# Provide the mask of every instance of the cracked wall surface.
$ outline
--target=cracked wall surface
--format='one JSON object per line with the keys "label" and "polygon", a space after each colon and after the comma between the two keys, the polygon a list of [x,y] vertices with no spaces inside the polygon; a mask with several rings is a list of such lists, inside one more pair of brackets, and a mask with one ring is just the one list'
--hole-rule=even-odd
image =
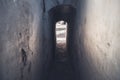
{"label": "cracked wall surface", "polygon": [[[0,17],[1,15],[0,22],[0,45],[1,43],[0,50],[1,50],[0,57],[0,79],[3,80],[35,80],[40,79],[42,74],[41,73],[42,60],[41,54],[42,52],[41,48],[42,42],[42,22],[41,24],[42,16],[42,6],[39,4],[42,2],[35,0],[1,0],[0,3]],[[38,75],[39,73],[39,77]]]}
{"label": "cracked wall surface", "polygon": [[[120,2],[119,0],[105,0],[107,1],[101,0],[82,0],[80,1],[79,1],[77,9],[78,9],[77,13],[78,15],[76,21],[77,19],[77,23],[75,34],[76,35],[74,38],[75,41],[74,46],[74,54],[77,53],[74,57],[76,59],[74,63],[77,62],[79,62],[74,65],[79,66],[80,72],[78,76],[79,76],[84,80],[119,80],[120,78],[119,73],[120,75],[120,62],[119,64],[120,57],[119,59],[120,47],[119,43],[120,37],[120,30],[119,32],[120,27],[118,26],[120,26],[119,21],[120,23],[120,18],[119,12],[120,14],[120,10],[119,6]],[[76,68],[77,70],[79,69],[77,68]],[[79,78],[78,80],[80,80]]]}

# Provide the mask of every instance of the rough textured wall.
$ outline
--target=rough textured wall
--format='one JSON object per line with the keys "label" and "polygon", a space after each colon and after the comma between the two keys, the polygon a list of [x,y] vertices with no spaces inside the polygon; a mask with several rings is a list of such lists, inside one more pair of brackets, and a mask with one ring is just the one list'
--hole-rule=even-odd
{"label": "rough textured wall", "polygon": [[40,0],[0,0],[0,52],[1,50],[0,57],[0,80],[38,80],[42,79],[44,76],[42,75],[46,75],[46,71],[48,67],[52,57],[51,55],[52,51],[52,46],[51,48],[52,43],[51,34],[52,34],[50,26],[49,21],[48,11],[53,7],[59,4],[70,4],[77,8],[76,27],[72,28],[74,29],[73,36],[71,37],[73,41],[72,45],[73,47],[72,52],[74,65],[76,69],[76,75],[78,80],[82,79],[85,80],[119,80],[120,78],[119,76],[120,72],[119,52],[120,48],[119,42],[120,38],[120,33],[119,29],[120,23],[120,18],[119,12],[120,14],[120,10],[119,6],[120,2],[119,0],[44,0],[46,1]]}
{"label": "rough textured wall", "polygon": [[74,47],[77,46],[77,49],[75,49],[77,54],[75,55],[80,56],[75,60],[79,62],[75,64],[78,66],[79,64],[80,74],[79,76],[84,80],[119,80],[120,78],[119,74],[120,74],[120,53],[120,47],[119,43],[120,39],[120,30],[119,32],[120,26],[120,1],[118,0],[82,0],[80,1],[79,2],[77,6],[78,14],[76,21],[77,19],[77,21],[78,26],[76,28],[75,39],[76,39]]}
{"label": "rough textured wall", "polygon": [[3,80],[37,80],[41,79],[43,80],[44,77],[46,77],[49,66],[52,59],[51,53],[52,54],[53,53],[51,45],[54,45],[50,42],[52,42],[51,33],[52,35],[51,25],[50,27],[49,20],[48,11],[53,7],[57,5],[62,4],[63,0],[1,0],[0,3],[0,45],[1,43],[0,49],[1,53],[0,54],[0,79]]}
{"label": "rough textured wall", "polygon": [[41,79],[42,67],[44,60],[43,62],[42,54],[42,47],[41,49],[42,41],[42,6],[42,2],[37,0],[0,0],[0,80],[37,80]]}

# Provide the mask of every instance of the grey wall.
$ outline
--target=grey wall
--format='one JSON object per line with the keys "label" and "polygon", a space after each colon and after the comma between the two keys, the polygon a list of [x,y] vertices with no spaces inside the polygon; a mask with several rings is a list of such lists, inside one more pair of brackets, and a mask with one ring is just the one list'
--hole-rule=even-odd
{"label": "grey wall", "polygon": [[41,79],[42,73],[42,67],[44,62],[42,56],[43,56],[42,51],[42,29],[42,24],[43,26],[42,19],[43,18],[42,15],[43,15],[42,8],[42,2],[37,0],[0,0],[0,80],[37,80]]}
{"label": "grey wall", "polygon": [[[75,40],[73,46],[74,44],[73,51],[74,50],[73,54],[75,54],[74,57],[74,62],[78,71],[78,69],[79,68],[79,71],[76,72],[81,72],[78,74],[78,78],[79,76],[84,80],[119,80],[120,78],[119,74],[120,74],[120,53],[120,47],[119,43],[120,39],[120,30],[119,32],[120,26],[120,5],[119,7],[120,1],[118,0],[80,0],[82,1],[78,1],[77,10],[78,10],[77,22],[77,23],[74,40]],[[77,67],[78,65],[79,67]]]}

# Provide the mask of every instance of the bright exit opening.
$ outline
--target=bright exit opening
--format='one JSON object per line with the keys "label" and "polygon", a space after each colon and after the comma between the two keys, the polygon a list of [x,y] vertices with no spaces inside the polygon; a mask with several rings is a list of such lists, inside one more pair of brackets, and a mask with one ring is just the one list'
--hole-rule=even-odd
{"label": "bright exit opening", "polygon": [[67,22],[66,22],[62,20],[57,22],[56,23],[56,29],[55,27],[56,35],[56,45],[57,47],[61,47],[65,49],[67,44]]}

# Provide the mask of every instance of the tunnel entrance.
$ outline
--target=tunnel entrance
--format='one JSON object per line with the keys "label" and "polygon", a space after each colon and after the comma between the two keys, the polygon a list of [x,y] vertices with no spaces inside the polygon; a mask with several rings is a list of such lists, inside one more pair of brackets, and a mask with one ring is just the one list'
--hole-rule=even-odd
{"label": "tunnel entrance", "polygon": [[64,44],[64,46],[62,47],[66,48],[67,38],[67,22],[66,22],[62,20],[57,22],[56,23],[55,31],[56,33],[56,46],[58,46]]}
{"label": "tunnel entrance", "polygon": [[71,5],[59,5],[55,7],[54,7],[48,12],[49,14],[50,30],[52,35],[51,36],[53,46],[52,44],[53,53],[52,51],[53,54],[51,54],[53,58],[52,58],[54,63],[53,64],[49,72],[48,79],[49,80],[75,80],[74,74],[74,69],[72,63],[71,52],[70,52],[72,41],[71,37],[73,34],[73,29],[75,21],[76,9]]}
{"label": "tunnel entrance", "polygon": [[[75,8],[71,5],[59,5],[55,7],[54,7],[51,9],[50,10],[48,13],[49,13],[49,18],[51,30],[52,36],[51,35],[53,46],[53,56],[56,55],[56,47],[57,49],[56,42],[57,44],[56,40],[57,42],[56,38],[57,40],[56,35],[56,27],[57,23],[56,25],[57,21],[58,23],[62,23],[63,22],[64,24],[64,21],[67,26],[66,31],[67,31],[66,34],[67,34],[66,39],[66,43],[65,47],[66,45],[66,50],[69,51],[71,44],[72,40],[71,37],[73,34],[73,29],[75,20],[76,12],[76,8]],[[70,55],[70,52],[69,53]]]}
{"label": "tunnel entrance", "polygon": [[67,49],[66,51],[67,47],[67,22],[66,22],[62,20],[57,22],[56,21],[55,30],[56,37],[55,35],[56,39],[56,53],[55,51],[56,56],[59,56],[56,58],[60,59],[62,55],[62,57],[68,56],[67,55],[66,53]]}

